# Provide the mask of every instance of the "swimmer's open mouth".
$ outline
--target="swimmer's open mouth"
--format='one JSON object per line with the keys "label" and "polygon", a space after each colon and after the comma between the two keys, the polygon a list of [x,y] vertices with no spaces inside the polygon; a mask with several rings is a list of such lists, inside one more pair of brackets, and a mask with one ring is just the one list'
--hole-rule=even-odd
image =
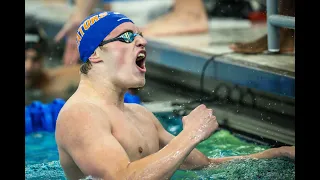
{"label": "swimmer's open mouth", "polygon": [[145,66],[146,52],[145,50],[141,50],[143,51],[139,51],[139,52],[136,59],[136,65],[138,66],[139,70],[144,71],[146,70]]}

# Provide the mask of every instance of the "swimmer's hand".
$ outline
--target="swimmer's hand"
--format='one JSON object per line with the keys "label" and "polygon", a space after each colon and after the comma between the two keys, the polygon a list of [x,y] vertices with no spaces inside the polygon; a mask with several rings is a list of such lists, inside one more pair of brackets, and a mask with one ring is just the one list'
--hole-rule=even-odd
{"label": "swimmer's hand", "polygon": [[295,146],[281,146],[283,147],[275,148],[278,152],[280,156],[289,157],[287,158],[295,159]]}
{"label": "swimmer's hand", "polygon": [[182,119],[183,125],[183,129],[188,132],[189,132],[191,138],[196,140],[196,141],[200,142],[206,139],[211,136],[212,133],[218,128],[218,124],[216,120],[216,118],[213,114],[213,110],[212,109],[208,109],[205,105],[202,104],[197,107],[192,111],[191,111],[189,115],[183,117]]}
{"label": "swimmer's hand", "polygon": [[76,39],[76,35],[77,29],[82,21],[86,16],[82,13],[81,13],[77,11],[70,16],[69,20],[65,23],[63,27],[54,38],[55,42],[59,42],[62,38],[66,37],[66,44],[64,52],[63,59],[64,65],[69,65],[76,64],[79,59],[79,54],[77,48]]}

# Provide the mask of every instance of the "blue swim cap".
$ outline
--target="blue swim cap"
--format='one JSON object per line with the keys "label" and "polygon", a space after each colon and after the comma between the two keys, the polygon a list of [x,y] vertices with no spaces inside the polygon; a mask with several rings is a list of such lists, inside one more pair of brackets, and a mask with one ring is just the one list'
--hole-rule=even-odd
{"label": "blue swim cap", "polygon": [[84,62],[86,62],[94,51],[105,37],[114,29],[121,24],[125,22],[134,22],[124,15],[116,12],[104,11],[106,12],[101,12],[95,13],[91,15],[84,20],[82,22],[79,27],[77,31],[77,35],[76,42],[77,40],[78,50],[80,55],[80,59]]}

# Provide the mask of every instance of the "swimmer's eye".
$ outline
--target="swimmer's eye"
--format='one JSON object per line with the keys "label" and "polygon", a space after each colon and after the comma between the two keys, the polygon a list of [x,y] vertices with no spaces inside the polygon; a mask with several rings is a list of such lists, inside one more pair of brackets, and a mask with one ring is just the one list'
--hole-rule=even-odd
{"label": "swimmer's eye", "polygon": [[118,37],[122,39],[118,39],[123,42],[130,43],[133,41],[135,36],[133,32],[129,31],[125,32]]}
{"label": "swimmer's eye", "polygon": [[108,43],[115,41],[120,41],[125,43],[129,43],[133,42],[135,37],[138,35],[142,36],[143,37],[141,32],[137,33],[132,33],[134,32],[130,30],[128,31],[127,31],[114,38],[107,40],[103,41],[98,45],[101,46],[102,46]]}

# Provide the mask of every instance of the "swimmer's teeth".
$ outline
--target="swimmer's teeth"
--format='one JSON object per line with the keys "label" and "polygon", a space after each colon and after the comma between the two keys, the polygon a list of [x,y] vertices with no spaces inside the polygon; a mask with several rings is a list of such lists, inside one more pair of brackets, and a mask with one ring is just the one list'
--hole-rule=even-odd
{"label": "swimmer's teeth", "polygon": [[145,58],[145,54],[141,53],[139,53],[137,59],[137,61],[139,61]]}

